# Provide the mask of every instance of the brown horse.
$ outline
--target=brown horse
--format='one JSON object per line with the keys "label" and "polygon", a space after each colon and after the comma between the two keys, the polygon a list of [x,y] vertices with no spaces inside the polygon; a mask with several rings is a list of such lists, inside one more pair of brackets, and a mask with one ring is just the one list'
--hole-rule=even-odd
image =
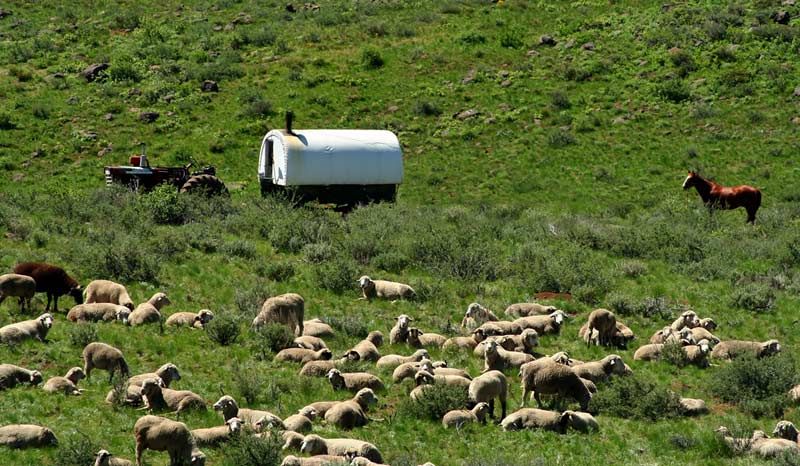
{"label": "brown horse", "polygon": [[754,224],[757,210],[759,209],[761,202],[761,192],[756,188],[746,185],[742,185],[730,187],[723,186],[704,178],[693,171],[689,171],[688,175],[683,184],[683,190],[695,187],[703,202],[710,209],[721,209],[728,210],[743,207],[746,209],[748,215],[747,222]]}

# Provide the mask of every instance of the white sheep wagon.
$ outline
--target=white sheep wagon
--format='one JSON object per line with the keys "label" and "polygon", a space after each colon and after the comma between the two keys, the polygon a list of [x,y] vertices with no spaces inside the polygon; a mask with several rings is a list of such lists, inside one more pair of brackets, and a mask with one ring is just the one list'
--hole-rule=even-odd
{"label": "white sheep wagon", "polygon": [[315,200],[324,203],[352,206],[363,203],[395,200],[397,189],[403,178],[403,168],[402,151],[398,139],[393,132],[382,130],[333,130],[329,129],[293,130],[291,113],[287,113],[286,129],[269,131],[263,138],[259,158],[258,174],[263,195],[274,192],[284,191],[292,197],[301,201]]}

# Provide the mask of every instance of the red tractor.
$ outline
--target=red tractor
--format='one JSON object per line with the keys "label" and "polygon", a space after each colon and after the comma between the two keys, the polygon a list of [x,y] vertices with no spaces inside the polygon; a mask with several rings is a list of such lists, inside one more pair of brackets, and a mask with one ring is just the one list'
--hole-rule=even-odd
{"label": "red tractor", "polygon": [[107,185],[118,184],[126,186],[135,191],[149,191],[158,185],[166,183],[174,185],[182,193],[203,193],[207,195],[228,195],[228,190],[224,184],[216,175],[215,167],[211,166],[204,167],[198,171],[190,172],[191,162],[183,167],[150,167],[145,152],[143,143],[141,155],[130,156],[129,166],[104,166],[104,172]]}

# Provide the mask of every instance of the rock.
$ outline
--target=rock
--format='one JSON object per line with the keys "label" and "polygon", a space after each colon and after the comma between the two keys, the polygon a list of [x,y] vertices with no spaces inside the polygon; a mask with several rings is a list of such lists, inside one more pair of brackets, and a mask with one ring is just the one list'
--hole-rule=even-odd
{"label": "rock", "polygon": [[51,78],[56,79],[65,79],[66,77],[65,73],[57,72],[50,75]]}
{"label": "rock", "polygon": [[250,15],[243,12],[241,12],[237,14],[237,15],[231,22],[231,24],[251,24],[252,22],[252,18]]}
{"label": "rock", "polygon": [[558,43],[557,42],[552,36],[546,35],[541,35],[539,39],[539,45],[550,46],[554,46]]}
{"label": "rock", "polygon": [[100,63],[98,64],[93,64],[84,69],[81,74],[88,82],[92,82],[104,76],[104,71],[109,68],[109,63]]}
{"label": "rock", "polygon": [[682,49],[678,47],[673,47],[668,50],[668,51],[670,55],[677,55],[682,52]]}
{"label": "rock", "polygon": [[202,92],[219,92],[219,87],[217,82],[212,80],[206,80],[201,83],[201,84],[200,88]]}
{"label": "rock", "polygon": [[292,13],[296,13],[297,11],[293,4],[289,3],[290,4],[286,4],[285,8],[287,12]]}
{"label": "rock", "polygon": [[616,125],[629,123],[628,122],[629,120],[624,116],[618,116],[612,120],[612,124]]}
{"label": "rock", "polygon": [[147,123],[151,123],[156,121],[159,118],[160,114],[156,112],[141,112],[138,117],[140,121]]}
{"label": "rock", "polygon": [[31,158],[36,158],[43,157],[44,155],[44,151],[41,149],[35,149],[30,155]]}
{"label": "rock", "polygon": [[791,15],[786,11],[777,11],[770,16],[776,23],[786,25],[791,21]]}
{"label": "rock", "polygon": [[453,116],[455,119],[462,120],[462,121],[471,118],[478,116],[481,113],[474,109],[469,109],[458,113]]}
{"label": "rock", "polygon": [[501,87],[507,87],[511,86],[512,82],[510,79],[503,80],[500,84]]}
{"label": "rock", "polygon": [[796,1],[794,0],[785,0],[781,3],[785,6],[794,6],[796,3]]}
{"label": "rock", "polygon": [[79,130],[77,133],[80,138],[87,141],[95,141],[97,138],[97,133],[93,131],[85,130]]}
{"label": "rock", "polygon": [[539,118],[534,118],[533,122],[535,126],[541,127],[542,125],[542,120]]}
{"label": "rock", "polygon": [[584,44],[580,47],[584,50],[590,51],[594,51],[596,47],[594,43],[592,42],[588,42]]}
{"label": "rock", "polygon": [[17,182],[19,182],[23,180],[25,176],[21,173],[17,173],[12,176],[12,181]]}
{"label": "rock", "polygon": [[399,108],[397,105],[393,105],[387,108],[387,112],[392,113],[398,112]]}
{"label": "rock", "polygon": [[463,84],[468,84],[474,81],[477,75],[477,69],[473,68],[468,71],[468,72],[461,82]]}
{"label": "rock", "polygon": [[502,78],[507,78],[510,76],[510,72],[507,70],[502,70],[501,72],[500,70],[499,76]]}
{"label": "rock", "polygon": [[103,117],[106,121],[110,121],[114,119],[114,115],[111,113],[106,113]]}

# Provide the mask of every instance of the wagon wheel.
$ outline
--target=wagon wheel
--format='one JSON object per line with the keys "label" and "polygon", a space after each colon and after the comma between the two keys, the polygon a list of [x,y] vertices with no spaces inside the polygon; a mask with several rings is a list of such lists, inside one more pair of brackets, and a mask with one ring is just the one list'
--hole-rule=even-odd
{"label": "wagon wheel", "polygon": [[204,175],[196,175],[189,178],[180,189],[180,193],[192,193],[201,194],[209,196],[214,195],[229,195],[228,190],[222,181],[218,178],[216,176],[203,174]]}

